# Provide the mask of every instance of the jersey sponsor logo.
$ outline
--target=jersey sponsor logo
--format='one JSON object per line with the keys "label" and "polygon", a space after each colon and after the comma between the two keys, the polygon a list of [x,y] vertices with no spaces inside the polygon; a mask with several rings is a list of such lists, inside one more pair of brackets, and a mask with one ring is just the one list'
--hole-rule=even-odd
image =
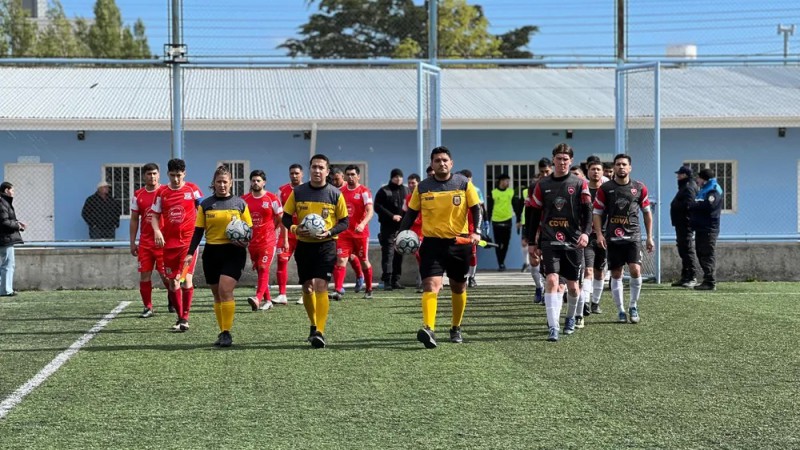
{"label": "jersey sponsor logo", "polygon": [[573,186],[569,186],[567,190],[570,195],[574,194],[575,190]]}
{"label": "jersey sponsor logo", "polygon": [[461,196],[459,195],[457,195],[453,197],[452,201],[453,205],[458,206],[461,204]]}
{"label": "jersey sponsor logo", "polygon": [[622,228],[616,228],[615,231],[615,235],[618,237],[623,237],[625,233],[624,229]]}
{"label": "jersey sponsor logo", "polygon": [[554,204],[555,208],[560,212],[566,203],[566,199],[562,197],[558,196],[554,201]]}
{"label": "jersey sponsor logo", "polygon": [[262,215],[259,213],[254,211],[251,216],[251,218],[254,227],[259,227],[262,225],[263,219]]}
{"label": "jersey sponsor logo", "polygon": [[555,237],[558,241],[563,242],[565,241],[565,235],[561,232],[560,231],[555,234]]}
{"label": "jersey sponsor logo", "polygon": [[629,219],[627,217],[621,216],[614,216],[609,219],[609,220],[611,224],[617,224],[626,225],[629,223]]}
{"label": "jersey sponsor logo", "polygon": [[178,224],[182,223],[185,216],[184,210],[182,206],[178,205],[179,206],[173,206],[168,212],[168,219],[171,223]]}
{"label": "jersey sponsor logo", "polygon": [[567,219],[559,218],[555,218],[557,219],[552,219],[548,221],[548,226],[555,228],[556,227],[569,227],[569,222]]}

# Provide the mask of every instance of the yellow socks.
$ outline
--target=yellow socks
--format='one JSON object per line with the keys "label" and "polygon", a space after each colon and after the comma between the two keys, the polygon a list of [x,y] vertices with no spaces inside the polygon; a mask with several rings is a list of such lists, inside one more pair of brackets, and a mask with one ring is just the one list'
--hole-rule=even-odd
{"label": "yellow socks", "polygon": [[316,297],[314,292],[308,293],[304,290],[302,294],[303,300],[303,304],[309,318],[312,326],[316,326],[317,325],[315,312],[316,308]]}
{"label": "yellow socks", "polygon": [[436,315],[437,307],[437,293],[429,292],[424,292],[422,295],[422,302],[423,324],[432,330],[436,329],[435,328]]}
{"label": "yellow socks", "polygon": [[219,316],[218,320],[220,327],[221,331],[230,331],[233,323],[235,310],[235,300],[226,300],[219,303]]}
{"label": "yellow socks", "polygon": [[214,302],[213,307],[216,319],[219,327],[222,332],[222,327],[221,312],[220,303]]}
{"label": "yellow socks", "polygon": [[327,291],[316,293],[316,305],[315,316],[317,329],[319,332],[324,334],[329,310],[329,296]]}
{"label": "yellow socks", "polygon": [[460,327],[462,321],[466,306],[467,300],[467,295],[466,291],[460,294],[452,293],[452,327]]}

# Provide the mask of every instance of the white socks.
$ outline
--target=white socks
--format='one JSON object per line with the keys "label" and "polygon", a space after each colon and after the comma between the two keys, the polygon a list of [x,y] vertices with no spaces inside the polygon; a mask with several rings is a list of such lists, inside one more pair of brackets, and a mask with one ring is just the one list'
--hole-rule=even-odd
{"label": "white socks", "polygon": [[530,268],[530,272],[536,287],[537,288],[542,289],[543,287],[543,277],[541,273],[540,272],[540,267],[539,265],[533,266],[531,264]]}
{"label": "white socks", "polygon": [[589,279],[584,279],[582,284],[577,307],[578,308],[577,313],[579,316],[583,316],[583,312],[584,304],[588,304],[591,300],[592,289],[591,280]]}
{"label": "white socks", "polygon": [[468,271],[468,275],[467,276],[471,278],[475,276],[476,272],[477,266],[470,266]]}
{"label": "white socks", "polygon": [[624,312],[623,293],[623,283],[622,278],[617,279],[612,277],[611,282],[611,287],[612,297],[616,306],[617,306],[619,312]]}
{"label": "white socks", "polygon": [[544,294],[548,327],[559,329],[559,319],[561,308],[563,302],[562,297],[558,292],[554,293],[546,293]]}
{"label": "white socks", "polygon": [[629,283],[630,287],[630,308],[636,308],[640,294],[642,285],[642,278],[641,276],[637,278],[631,278]]}
{"label": "white socks", "polygon": [[[567,312],[567,318],[574,318],[576,314],[577,305],[579,296],[580,296],[580,291],[578,296],[573,297],[568,291],[567,294],[568,305]],[[581,313],[582,316],[582,310]]]}
{"label": "white socks", "polygon": [[602,293],[604,289],[605,284],[605,280],[592,280],[592,303],[599,304]]}

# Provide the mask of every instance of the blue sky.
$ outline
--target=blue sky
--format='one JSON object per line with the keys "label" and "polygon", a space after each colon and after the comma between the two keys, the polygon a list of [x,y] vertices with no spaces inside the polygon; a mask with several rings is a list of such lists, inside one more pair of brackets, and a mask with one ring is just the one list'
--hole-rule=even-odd
{"label": "blue sky", "polygon": [[[795,0],[640,0],[630,0],[628,4],[628,39],[630,56],[663,56],[667,46],[673,44],[696,44],[700,56],[766,55],[781,56],[783,52],[783,37],[776,32],[778,23],[800,25],[800,2]],[[274,48],[286,39],[295,36],[298,29],[316,9],[316,5],[307,8],[304,0],[245,0],[218,2],[206,1],[186,1],[184,7],[184,32],[191,56],[284,56],[285,52]],[[531,24],[540,26],[540,32],[531,39],[530,49],[537,55],[552,57],[584,58],[613,55],[615,6],[613,0],[467,0],[471,4],[481,4],[491,24],[491,32],[498,34],[522,25]],[[151,47],[156,54],[161,54],[168,35],[167,0],[116,0],[127,24],[141,17],[145,22]],[[61,0],[69,17],[79,15],[91,18],[94,0]],[[800,29],[790,40],[790,54],[800,54]]]}

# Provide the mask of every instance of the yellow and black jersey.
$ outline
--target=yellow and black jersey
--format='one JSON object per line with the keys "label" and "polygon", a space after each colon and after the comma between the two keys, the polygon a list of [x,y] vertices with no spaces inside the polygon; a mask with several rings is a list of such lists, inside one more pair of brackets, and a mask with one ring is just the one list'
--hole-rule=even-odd
{"label": "yellow and black jersey", "polygon": [[250,213],[246,203],[241,197],[233,196],[223,198],[212,196],[203,200],[200,204],[197,213],[195,227],[205,229],[206,243],[211,245],[220,244],[228,244],[232,242],[226,237],[226,228],[233,218],[237,218],[243,221],[252,227],[252,221]]}
{"label": "yellow and black jersey", "polygon": [[469,208],[480,203],[479,197],[474,186],[467,178],[460,174],[452,174],[449,180],[439,181],[434,177],[430,177],[421,181],[413,193],[407,207],[421,213],[422,217],[422,229],[424,237],[433,237],[451,239],[468,233],[468,220]]}
{"label": "yellow and black jersey", "polygon": [[[340,220],[348,217],[347,205],[340,189],[326,183],[324,187],[316,188],[309,183],[305,183],[295,187],[284,205],[283,210],[290,216],[296,213],[297,223],[301,223],[305,216],[311,214],[318,214],[324,219],[326,230],[332,230]],[[298,240],[305,242],[320,242],[338,238],[335,236],[322,240],[297,236]]]}

